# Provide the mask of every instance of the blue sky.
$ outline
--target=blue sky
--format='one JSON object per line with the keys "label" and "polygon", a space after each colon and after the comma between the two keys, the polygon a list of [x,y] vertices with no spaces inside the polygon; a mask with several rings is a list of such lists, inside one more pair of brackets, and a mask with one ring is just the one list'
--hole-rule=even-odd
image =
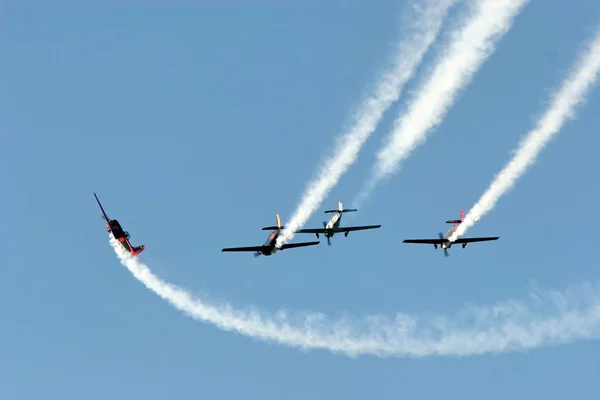
{"label": "blue sky", "polygon": [[[404,163],[402,171],[380,186],[352,219],[352,223],[383,224],[380,230],[335,237],[330,248],[326,244],[254,259],[250,254],[222,254],[222,247],[262,244],[267,234],[259,228],[274,224],[276,212],[285,221],[357,105],[388,63],[400,32],[403,2],[332,2],[302,6],[231,2],[227,5],[130,1],[125,5],[109,1],[94,6],[73,2],[4,2],[0,11],[3,89],[0,93],[0,171],[4,198],[0,287],[1,397],[13,399],[55,398],[74,399],[194,397],[267,399],[276,398],[458,398],[462,399],[549,398],[587,396],[598,391],[598,344],[592,340],[499,355],[382,359],[366,356],[353,359],[319,350],[306,352],[226,332],[184,316],[135,280],[114,255],[92,193],[96,191],[109,215],[119,219],[135,244],[147,244],[141,259],[162,278],[209,298],[269,310],[319,311],[332,315],[454,314],[466,305],[489,305],[511,298],[523,300],[535,286],[562,291],[573,285],[598,282],[595,208],[600,200],[597,182],[600,91],[595,90],[517,185],[468,235],[500,235],[498,242],[452,248],[448,259],[431,247],[401,244],[408,237],[431,237],[447,229],[443,221],[458,217],[460,206],[468,210],[508,160],[521,135],[529,131],[548,103],[548,95],[560,84],[581,46],[597,28],[600,5],[591,1],[563,2],[531,1],[425,145]],[[352,199],[365,181],[383,138],[407,97],[403,97],[388,113],[354,165],[306,225],[319,227],[327,209]],[[299,234],[293,241],[314,239]]]}

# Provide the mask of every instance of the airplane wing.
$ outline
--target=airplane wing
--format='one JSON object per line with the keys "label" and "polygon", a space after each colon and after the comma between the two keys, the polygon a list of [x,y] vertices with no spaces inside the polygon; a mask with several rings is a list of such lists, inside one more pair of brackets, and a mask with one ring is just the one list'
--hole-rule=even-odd
{"label": "airplane wing", "polygon": [[403,243],[407,243],[426,244],[436,244],[440,245],[445,241],[442,239],[406,239],[408,240],[403,240]]}
{"label": "airplane wing", "polygon": [[[481,237],[477,238],[460,238],[452,243],[458,244],[476,242],[491,241],[499,239],[499,237]],[[427,244],[436,244],[441,245],[444,241],[444,239],[408,239],[403,241],[403,243]]]}
{"label": "airplane wing", "polygon": [[312,234],[321,233],[325,233],[329,231],[323,228],[310,228],[308,229],[300,229],[295,231],[295,233],[314,233]]}
{"label": "airplane wing", "polygon": [[336,233],[351,231],[355,231],[372,229],[376,229],[381,227],[381,225],[368,225],[366,226],[361,226],[341,227],[337,228],[332,231]]}
{"label": "airplane wing", "polygon": [[457,244],[476,242],[491,241],[499,239],[499,237],[480,237],[476,238],[460,238],[453,242],[454,243],[459,243]]}
{"label": "airplane wing", "polygon": [[224,248],[223,247],[222,252],[257,252],[266,251],[270,248],[266,246],[247,246],[249,247],[244,247]]}
{"label": "airplane wing", "polygon": [[294,232],[299,233],[312,233],[314,234],[319,233],[323,234],[329,232],[339,233],[349,231],[354,231],[372,229],[376,229],[381,227],[381,225],[369,225],[365,226],[360,226],[344,227],[333,229],[317,228],[301,229]]}
{"label": "airplane wing", "polygon": [[107,223],[109,222],[109,219],[102,206],[98,198],[94,192],[94,195],[99,206]]}
{"label": "airplane wing", "polygon": [[316,245],[320,243],[319,241],[315,241],[313,242],[305,242],[288,244],[284,244],[281,246],[281,250],[292,248],[302,247],[307,246],[311,246]]}

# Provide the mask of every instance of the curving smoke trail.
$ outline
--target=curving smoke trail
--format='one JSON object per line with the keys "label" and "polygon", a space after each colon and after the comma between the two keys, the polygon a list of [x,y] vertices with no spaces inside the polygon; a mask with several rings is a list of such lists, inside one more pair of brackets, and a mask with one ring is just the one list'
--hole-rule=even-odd
{"label": "curving smoke trail", "polygon": [[550,106],[539,120],[536,126],[521,142],[514,156],[510,161],[494,179],[487,190],[468,213],[465,219],[449,239],[453,242],[461,236],[483,216],[493,208],[500,197],[509,191],[520,177],[535,161],[539,153],[544,147],[561,128],[565,121],[574,116],[575,108],[584,101],[585,97],[596,82],[600,68],[600,29],[588,46],[587,50],[581,57],[571,72],[567,77],[559,91],[554,95]]}
{"label": "curving smoke trail", "polygon": [[339,141],[334,150],[335,154],[322,164],[320,171],[316,178],[308,184],[300,203],[278,238],[276,245],[280,246],[293,238],[295,231],[303,225],[320,205],[329,192],[337,183],[341,177],[355,161],[361,148],[368,138],[375,130],[384,113],[400,96],[402,88],[413,75],[428,49],[440,32],[444,18],[449,10],[458,0],[430,0],[423,8],[422,4],[417,7],[421,13],[413,22],[412,33],[403,36],[409,37],[399,44],[393,67],[383,75],[376,87],[375,93],[364,101],[354,117],[354,122],[351,128]]}
{"label": "curving smoke trail", "polygon": [[515,17],[529,0],[481,0],[473,2],[471,11],[472,15],[453,35],[453,40],[436,65],[428,79],[421,85],[406,112],[398,117],[392,131],[389,135],[384,146],[377,155],[378,160],[369,179],[353,203],[356,207],[367,198],[379,181],[395,173],[399,167],[400,162],[409,157],[410,153],[425,141],[428,133],[441,122],[454,102],[460,90],[467,86],[480,66],[494,51],[496,42],[509,30]]}
{"label": "curving smoke trail", "polygon": [[225,331],[231,331],[254,338],[302,349],[321,349],[354,357],[361,355],[418,357],[431,356],[464,356],[522,350],[552,344],[565,343],[580,339],[591,339],[600,337],[600,287],[584,285],[564,294],[554,293],[534,294],[530,305],[514,301],[506,301],[492,306],[467,309],[453,317],[440,316],[431,318],[421,318],[403,314],[398,314],[392,318],[381,316],[372,316],[359,320],[344,319],[330,322],[324,314],[309,314],[293,316],[284,311],[271,315],[255,310],[234,309],[230,304],[214,304],[194,296],[178,286],[165,282],[151,272],[149,268],[138,259],[127,255],[113,238],[110,243],[124,266],[143,284],[178,310],[197,320],[212,324]]}

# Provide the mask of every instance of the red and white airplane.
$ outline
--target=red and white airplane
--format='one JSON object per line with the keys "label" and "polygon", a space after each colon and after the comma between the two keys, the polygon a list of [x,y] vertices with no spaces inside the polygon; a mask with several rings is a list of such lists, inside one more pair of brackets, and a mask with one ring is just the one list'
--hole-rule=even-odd
{"label": "red and white airplane", "polygon": [[447,250],[454,244],[461,244],[464,249],[468,243],[476,242],[491,241],[499,239],[499,237],[487,237],[465,238],[460,238],[453,242],[452,243],[449,239],[457,228],[464,220],[465,216],[464,211],[461,207],[460,212],[460,219],[456,220],[447,220],[446,223],[456,224],[451,228],[450,228],[444,236],[440,231],[438,239],[408,239],[403,241],[403,243],[429,244],[433,244],[435,249],[437,249],[438,245],[444,250],[444,254],[447,258],[448,254]]}
{"label": "red and white airplane", "polygon": [[109,219],[100,202],[95,192],[94,195],[103,215],[102,218],[106,221],[107,230],[118,242],[122,246],[124,250],[131,254],[132,256],[136,256],[140,254],[146,247],[145,245],[133,246],[129,240],[130,236],[128,232],[123,230],[119,222],[115,219]]}

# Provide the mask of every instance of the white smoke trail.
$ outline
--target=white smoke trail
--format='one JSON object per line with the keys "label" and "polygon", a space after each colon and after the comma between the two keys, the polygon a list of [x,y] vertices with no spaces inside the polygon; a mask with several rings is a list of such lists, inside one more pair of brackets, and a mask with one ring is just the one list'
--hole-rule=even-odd
{"label": "white smoke trail", "polygon": [[452,42],[439,61],[429,77],[416,92],[416,96],[404,114],[399,116],[383,147],[377,155],[378,160],[369,179],[353,203],[358,204],[365,200],[379,181],[396,172],[401,161],[407,158],[414,149],[423,144],[432,128],[441,122],[454,102],[460,90],[468,84],[479,67],[494,51],[496,42],[509,30],[516,16],[529,0],[483,0],[473,3],[472,17],[454,34]]}
{"label": "white smoke trail", "polygon": [[465,219],[449,239],[454,241],[483,216],[493,208],[500,197],[509,191],[526,170],[533,164],[539,153],[544,147],[561,128],[566,120],[573,117],[575,108],[584,101],[585,97],[596,82],[600,68],[600,29],[580,59],[566,79],[558,92],[554,95],[551,105],[543,116],[538,121],[537,125],[521,142],[514,156],[492,182],[487,190],[468,213]]}
{"label": "white smoke trail", "polygon": [[[402,88],[413,75],[428,49],[440,32],[443,20],[449,9],[459,0],[430,0],[420,15],[413,24],[414,33],[403,35],[409,37],[399,44],[393,68],[384,74],[376,88],[375,93],[364,101],[355,116],[353,125],[350,129],[340,140],[334,150],[334,154],[327,161],[323,163],[317,176],[307,187],[297,208],[277,240],[277,247],[294,238],[295,231],[305,223],[350,166],[354,163],[361,148],[368,138],[372,134],[384,113],[400,96]],[[424,7],[419,5],[419,9]]]}
{"label": "white smoke trail", "polygon": [[[551,344],[566,343],[579,339],[592,339],[600,337],[600,287],[585,285],[565,294],[548,293],[543,297],[535,294],[529,309],[525,303],[509,301],[486,307],[478,307],[467,309],[452,318],[441,316],[425,319],[397,313],[393,319],[383,316],[371,316],[359,321],[346,320],[330,321],[322,314],[311,314],[295,317],[282,310],[274,315],[266,315],[256,310],[246,310],[235,309],[229,304],[216,305],[194,297],[182,288],[165,282],[152,273],[149,268],[138,259],[125,254],[117,242],[111,239],[111,244],[123,264],[142,283],[177,309],[196,320],[212,324],[225,331],[232,331],[254,338],[303,349],[322,349],[352,357],[361,355],[419,357],[436,355],[441,356],[464,356],[522,350]],[[534,313],[530,308],[537,308],[544,312]]]}

